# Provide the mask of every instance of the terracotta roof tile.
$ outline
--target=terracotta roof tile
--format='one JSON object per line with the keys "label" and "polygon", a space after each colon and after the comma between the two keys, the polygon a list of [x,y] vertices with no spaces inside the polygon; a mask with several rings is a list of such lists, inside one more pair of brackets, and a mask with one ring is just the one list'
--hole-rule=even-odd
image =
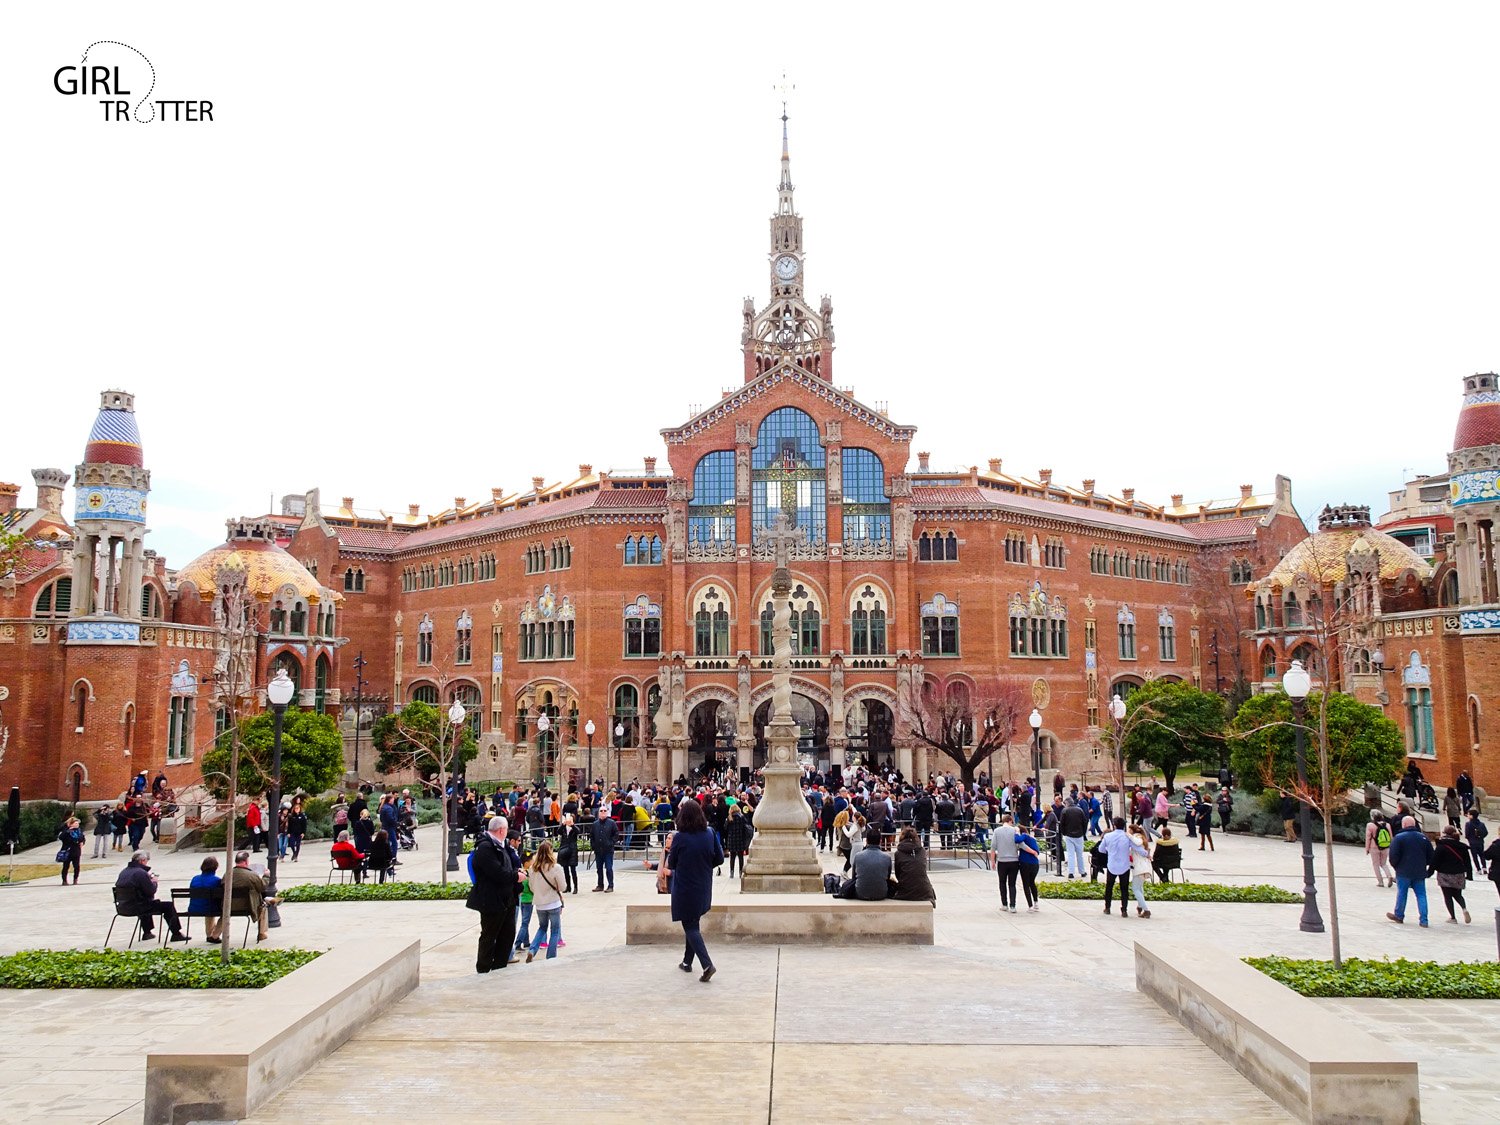
{"label": "terracotta roof tile", "polygon": [[503,530],[573,514],[593,507],[601,495],[598,491],[588,493],[460,521],[409,533],[404,537],[398,548],[403,551],[426,548],[452,541]]}
{"label": "terracotta roof tile", "polygon": [[925,487],[913,486],[913,503],[915,507],[960,508],[993,507],[1104,528],[1134,532],[1182,542],[1195,541],[1196,537],[1185,531],[1181,525],[1105,511],[1099,509],[976,487]]}
{"label": "terracotta roof tile", "polygon": [[1247,516],[1228,519],[1199,522],[1188,522],[1177,525],[1199,540],[1209,540],[1248,539],[1253,537],[1260,520],[1259,516]]}
{"label": "terracotta roof tile", "polygon": [[644,508],[666,507],[666,490],[662,488],[610,488],[594,494],[597,498],[595,506],[601,508]]}

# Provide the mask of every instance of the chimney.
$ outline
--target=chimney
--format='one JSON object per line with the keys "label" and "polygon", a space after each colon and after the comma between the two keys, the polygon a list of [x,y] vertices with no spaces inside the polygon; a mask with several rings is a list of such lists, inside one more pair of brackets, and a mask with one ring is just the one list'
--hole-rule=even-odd
{"label": "chimney", "polygon": [[999,475],[1002,471],[1002,458],[990,458],[988,462],[989,472]]}
{"label": "chimney", "polygon": [[498,505],[502,499],[503,489],[498,487],[491,488],[492,503]]}
{"label": "chimney", "polygon": [[454,498],[454,506],[455,510],[460,510],[460,511],[466,507],[466,497],[459,496]]}
{"label": "chimney", "polygon": [[579,478],[589,477],[592,473],[592,466],[587,463],[579,463]]}
{"label": "chimney", "polygon": [[918,452],[918,471],[922,473],[930,472],[930,452]]}
{"label": "chimney", "polygon": [[19,485],[8,483],[0,483],[0,514],[7,513],[15,510],[20,489]]}
{"label": "chimney", "polygon": [[644,457],[645,475],[650,476],[655,476],[657,460],[655,456]]}
{"label": "chimney", "polygon": [[1253,493],[1253,484],[1240,484],[1241,502],[1249,501],[1252,497]]}
{"label": "chimney", "polygon": [[354,504],[354,498],[349,496],[342,497],[342,506],[343,508],[352,512]]}
{"label": "chimney", "polygon": [[69,474],[59,469],[34,469],[32,475],[37,488],[37,508],[46,515],[61,517],[62,511],[63,491],[70,478]]}
{"label": "chimney", "polygon": [[1091,494],[1095,493],[1096,480],[1093,478],[1085,478],[1082,483],[1084,492]]}
{"label": "chimney", "polygon": [[394,522],[394,517],[389,514],[385,514],[385,529],[389,531],[393,530]]}
{"label": "chimney", "polygon": [[1050,487],[1052,478],[1052,471],[1049,467],[1039,470],[1039,479],[1041,484],[1045,487]]}
{"label": "chimney", "polygon": [[1134,505],[1135,492],[1134,488],[1123,488],[1121,494],[1123,500],[1130,504]]}
{"label": "chimney", "polygon": [[1171,503],[1174,508],[1179,508],[1183,506],[1184,500],[1184,494],[1172,494],[1171,499]]}
{"label": "chimney", "polygon": [[540,494],[545,484],[545,478],[541,476],[533,476],[532,483],[533,492]]}
{"label": "chimney", "polygon": [[408,504],[408,516],[411,518],[415,518],[419,516],[420,512],[420,504]]}

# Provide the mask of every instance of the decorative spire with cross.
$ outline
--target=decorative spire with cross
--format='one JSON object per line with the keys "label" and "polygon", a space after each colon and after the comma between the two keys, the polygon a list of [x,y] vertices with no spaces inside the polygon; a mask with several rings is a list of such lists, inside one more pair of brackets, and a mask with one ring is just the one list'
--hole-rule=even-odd
{"label": "decorative spire with cross", "polygon": [[773,545],[775,565],[778,572],[788,571],[793,547],[807,542],[807,532],[805,528],[796,525],[790,512],[785,508],[781,508],[775,521],[767,525],[762,540]]}

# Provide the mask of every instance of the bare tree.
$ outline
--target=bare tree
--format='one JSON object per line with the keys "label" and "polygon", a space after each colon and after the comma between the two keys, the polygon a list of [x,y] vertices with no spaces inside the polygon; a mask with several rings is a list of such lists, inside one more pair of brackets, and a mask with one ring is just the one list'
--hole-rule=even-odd
{"label": "bare tree", "polygon": [[980,693],[971,693],[967,680],[947,677],[926,682],[918,699],[910,706],[907,718],[910,731],[916,740],[946,756],[959,766],[961,780],[966,787],[972,783],[979,765],[998,750],[1005,754],[1007,775],[1013,776],[1009,747],[1032,705],[1030,690],[1024,681],[1014,678],[999,678]]}

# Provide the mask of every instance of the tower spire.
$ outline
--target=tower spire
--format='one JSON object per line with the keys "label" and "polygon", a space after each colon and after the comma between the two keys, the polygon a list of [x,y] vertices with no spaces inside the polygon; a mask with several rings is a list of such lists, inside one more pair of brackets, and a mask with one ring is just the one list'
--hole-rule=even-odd
{"label": "tower spire", "polygon": [[782,144],[778,212],[783,215],[794,215],[793,198],[793,186],[790,174],[790,168],[788,134],[788,96],[796,87],[788,82],[786,74],[783,73],[782,80],[778,88],[782,96]]}

